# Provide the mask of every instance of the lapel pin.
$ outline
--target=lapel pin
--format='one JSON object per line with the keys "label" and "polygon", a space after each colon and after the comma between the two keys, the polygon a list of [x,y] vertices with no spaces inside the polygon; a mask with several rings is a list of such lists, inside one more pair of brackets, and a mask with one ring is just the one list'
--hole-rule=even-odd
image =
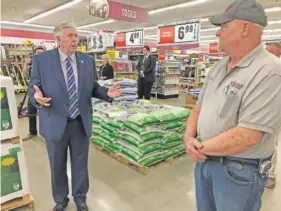
{"label": "lapel pin", "polygon": [[83,59],[82,61],[81,59],[81,63],[84,63]]}

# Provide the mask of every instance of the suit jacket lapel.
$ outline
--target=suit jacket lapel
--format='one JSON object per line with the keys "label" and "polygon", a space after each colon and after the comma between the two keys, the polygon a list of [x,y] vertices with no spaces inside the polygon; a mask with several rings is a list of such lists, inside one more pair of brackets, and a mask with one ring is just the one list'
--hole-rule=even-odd
{"label": "suit jacket lapel", "polygon": [[55,49],[51,55],[52,57],[52,61],[54,68],[55,72],[56,70],[56,75],[58,76],[58,80],[59,80],[61,85],[62,85],[63,90],[68,94],[68,90],[67,90],[65,78],[63,72],[61,65],[60,58],[58,50],[58,49],[59,48]]}
{"label": "suit jacket lapel", "polygon": [[78,77],[78,98],[80,99],[81,96],[83,92],[83,88],[84,86],[83,87],[84,80],[83,80],[85,76],[83,69],[84,71],[84,63],[83,59],[82,59],[80,54],[76,52],[75,54],[76,56],[77,67]]}

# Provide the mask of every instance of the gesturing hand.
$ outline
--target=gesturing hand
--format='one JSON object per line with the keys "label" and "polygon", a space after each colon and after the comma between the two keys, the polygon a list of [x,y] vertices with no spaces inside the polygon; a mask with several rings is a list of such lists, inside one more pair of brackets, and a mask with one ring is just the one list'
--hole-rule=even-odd
{"label": "gesturing hand", "polygon": [[107,93],[109,97],[114,98],[121,96],[122,92],[122,91],[119,87],[120,84],[119,83],[115,83],[113,86],[108,89],[108,93]]}
{"label": "gesturing hand", "polygon": [[193,137],[186,133],[184,139],[186,148],[186,152],[193,160],[197,162],[199,161],[203,161],[207,159],[207,157],[203,154],[201,154],[198,150],[203,148],[203,145],[199,142]]}
{"label": "gesturing hand", "polygon": [[51,100],[51,98],[43,97],[43,95],[41,91],[38,87],[39,86],[34,85],[33,87],[35,91],[34,95],[34,99],[41,105],[46,106],[50,106],[50,103],[49,103]]}

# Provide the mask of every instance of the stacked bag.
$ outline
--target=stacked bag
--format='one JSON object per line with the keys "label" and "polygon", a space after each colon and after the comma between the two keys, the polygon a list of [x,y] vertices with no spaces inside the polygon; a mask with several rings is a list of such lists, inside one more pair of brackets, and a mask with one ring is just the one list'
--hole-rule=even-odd
{"label": "stacked bag", "polygon": [[185,130],[186,121],[189,115],[190,111],[187,109],[176,107],[153,105],[148,101],[142,100],[141,101],[129,102],[123,102],[110,104],[104,103],[96,104],[93,106],[94,110],[93,119],[93,142],[95,145],[103,147],[114,154],[118,154],[128,159],[132,162],[137,163],[143,166],[149,166],[160,161],[179,155],[185,152],[185,149],[183,139],[183,134]]}

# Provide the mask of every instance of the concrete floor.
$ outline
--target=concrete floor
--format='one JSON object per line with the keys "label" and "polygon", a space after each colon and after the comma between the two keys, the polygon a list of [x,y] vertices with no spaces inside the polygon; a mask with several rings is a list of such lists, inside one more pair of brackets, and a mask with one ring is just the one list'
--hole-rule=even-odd
{"label": "concrete floor", "polygon": [[[152,168],[151,172],[145,176],[112,159],[112,158],[98,151],[91,144],[89,156],[89,165],[90,187],[87,200],[90,210],[97,211],[192,211],[196,211],[193,172],[194,163],[186,156],[183,156],[173,164],[162,163]],[[24,147],[29,176],[29,180],[31,193],[35,199],[35,203],[36,211],[51,211],[54,205],[52,198],[51,191],[49,165],[44,141],[38,137],[23,143]],[[281,204],[280,196],[281,194],[281,183],[278,183],[274,190],[266,190],[263,197],[263,206],[262,211],[279,211]],[[20,119],[20,134],[23,138],[28,132],[28,124],[27,119]],[[157,102],[174,105],[181,105],[185,102],[181,99],[161,100]],[[276,168],[277,176],[281,176],[281,163],[279,155],[277,170]],[[72,199],[67,210],[72,211],[76,210]],[[22,208],[19,211],[28,209]],[[69,179],[71,179],[69,171]],[[279,154],[281,153],[279,147]]]}

